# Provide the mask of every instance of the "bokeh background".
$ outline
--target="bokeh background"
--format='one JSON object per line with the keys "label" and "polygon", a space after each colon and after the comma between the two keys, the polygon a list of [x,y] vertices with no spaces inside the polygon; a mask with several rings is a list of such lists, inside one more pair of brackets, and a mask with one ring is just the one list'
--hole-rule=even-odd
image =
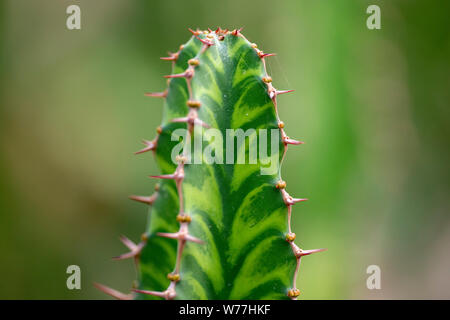
{"label": "bokeh background", "polygon": [[[144,97],[143,92],[162,90],[166,85],[162,77],[171,67],[158,59],[189,39],[188,27],[244,27],[245,35],[266,52],[277,52],[277,56],[269,59],[268,68],[278,89],[295,89],[297,93],[280,97],[280,114],[291,136],[306,141],[304,146],[290,149],[283,171],[291,193],[311,200],[294,208],[294,229],[303,247],[328,247],[328,252],[303,259],[299,284],[305,299],[375,299],[450,298],[450,147],[450,80],[449,1],[298,1],[191,1],[45,0],[37,1],[9,0],[0,3],[0,299],[102,299],[107,297],[92,287],[94,280],[127,292],[136,276],[132,261],[113,262],[110,258],[126,250],[117,239],[122,233],[137,241],[144,228],[147,214],[145,206],[127,200],[128,194],[144,194],[152,191],[154,183],[147,175],[158,171],[151,155],[133,156],[143,138],[152,138],[161,118],[161,101]],[[71,291],[66,288],[66,267],[72,264],[81,266],[82,289]],[[66,29],[66,9],[71,3],[81,6],[82,30]],[[373,264],[381,267],[382,290],[366,289],[366,267]],[[368,30],[366,9],[372,3],[381,7],[382,30]]]}

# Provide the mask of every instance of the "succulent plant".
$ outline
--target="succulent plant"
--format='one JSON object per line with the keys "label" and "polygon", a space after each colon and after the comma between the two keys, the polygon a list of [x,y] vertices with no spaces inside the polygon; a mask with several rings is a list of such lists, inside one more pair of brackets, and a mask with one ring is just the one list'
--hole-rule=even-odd
{"label": "succulent plant", "polygon": [[[120,299],[297,299],[300,293],[296,286],[301,258],[324,249],[304,250],[294,243],[296,236],[291,229],[292,205],[307,200],[290,196],[281,177],[281,165],[289,145],[298,145],[302,142],[291,139],[285,133],[284,124],[278,116],[277,101],[279,95],[290,92],[275,89],[266,70],[265,59],[274,54],[266,54],[242,35],[241,30],[193,30],[191,39],[168,57],[161,58],[172,62],[172,74],[168,76],[168,88],[163,92],[146,94],[164,99],[163,120],[153,141],[144,141],[145,147],[136,153],[153,152],[163,174],[150,177],[161,179],[152,196],[132,196],[131,199],[150,205],[149,222],[140,242],[136,244],[125,237],[120,238],[130,251],[114,259],[134,259],[138,269],[138,286],[127,295],[101,285],[97,285],[101,290]],[[225,147],[219,136],[208,136],[206,128],[214,128],[225,137],[231,129],[249,133],[247,142]],[[268,139],[267,134],[261,129],[269,130],[276,139],[265,152],[259,151],[259,159],[251,159],[252,139]],[[215,161],[198,161],[192,159],[208,148]],[[270,161],[276,161],[277,169],[271,172],[262,172]],[[199,138],[206,145],[191,154],[192,147]],[[174,133],[183,128],[186,135],[174,138]],[[248,163],[235,163],[239,156]],[[178,146],[175,164],[173,160],[174,150]],[[222,159],[227,150],[227,160]]]}

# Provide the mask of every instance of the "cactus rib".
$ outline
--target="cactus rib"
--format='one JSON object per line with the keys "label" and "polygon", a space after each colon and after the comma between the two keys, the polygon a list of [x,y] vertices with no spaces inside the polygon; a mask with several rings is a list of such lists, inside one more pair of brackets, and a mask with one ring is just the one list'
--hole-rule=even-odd
{"label": "cactus rib", "polygon": [[[177,240],[177,251],[175,267],[173,272],[167,275],[170,283],[167,289],[163,292],[134,289],[135,292],[151,295],[164,298],[170,300],[176,298],[176,284],[181,279],[179,275],[182,255],[185,247],[186,241],[190,241],[202,244],[203,242],[189,234],[188,229],[191,218],[184,211],[182,185],[184,178],[184,167],[187,160],[187,153],[177,157],[178,165],[174,173],[170,175],[162,176],[152,176],[159,178],[168,178],[175,179],[176,186],[179,199],[179,211],[177,219],[180,224],[178,232],[174,233],[158,233],[159,236],[165,237]],[[196,36],[203,44],[202,48],[195,58],[189,60],[189,66],[184,73],[177,75],[172,75],[168,78],[178,77],[182,77],[186,79],[189,98],[187,104],[189,108],[189,112],[185,118],[173,119],[172,122],[181,122],[180,119],[184,119],[188,126],[188,132],[192,136],[195,124],[205,126],[202,121],[198,119],[198,114],[197,109],[200,105],[194,99],[192,89],[191,80],[195,73],[195,66],[198,65],[198,56],[204,53],[213,43],[201,39]],[[171,55],[173,62],[178,58],[179,53]],[[185,153],[189,150],[185,147],[182,151]]]}
{"label": "cactus rib", "polygon": [[[274,54],[265,54],[254,45],[254,48],[262,61],[265,75],[263,80],[267,87],[267,91],[273,103],[279,128],[284,146],[283,154],[280,162],[279,171],[279,181],[276,186],[280,191],[282,195],[284,203],[286,204],[288,211],[288,232],[286,239],[290,244],[293,252],[297,261],[292,283],[292,287],[287,294],[292,300],[296,300],[300,293],[300,291],[296,288],[296,284],[302,256],[307,252],[299,248],[294,242],[296,235],[292,232],[291,227],[292,205],[298,202],[308,200],[306,199],[295,199],[289,195],[285,189],[287,184],[281,179],[281,168],[285,158],[288,149],[288,145],[291,144],[296,145],[303,144],[303,142],[290,139],[287,135],[284,129],[284,123],[279,116],[277,104],[277,97],[279,94],[292,92],[294,90],[288,90],[280,91],[274,88],[272,84],[272,78],[268,75],[264,58],[272,56]],[[309,253],[309,254],[326,250],[327,249],[315,249],[314,252]],[[248,41],[245,36],[238,32],[239,35]]]}

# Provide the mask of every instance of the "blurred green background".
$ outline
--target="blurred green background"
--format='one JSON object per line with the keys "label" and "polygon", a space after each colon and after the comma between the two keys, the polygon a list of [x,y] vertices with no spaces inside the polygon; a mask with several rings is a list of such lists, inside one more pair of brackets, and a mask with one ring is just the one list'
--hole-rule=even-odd
{"label": "blurred green background", "polygon": [[[151,193],[154,183],[146,175],[158,172],[151,155],[133,156],[143,138],[152,138],[161,118],[162,101],[145,98],[143,92],[161,90],[166,86],[162,76],[169,72],[170,65],[158,59],[169,50],[175,50],[190,37],[187,27],[245,27],[244,34],[266,52],[277,52],[277,56],[269,59],[268,69],[278,89],[295,89],[297,93],[280,97],[280,113],[290,136],[306,141],[304,146],[290,149],[283,171],[292,195],[310,198],[308,202],[294,208],[294,230],[304,248],[328,247],[328,252],[304,259],[298,284],[305,299],[450,298],[450,147],[450,80],[449,1],[267,1],[180,1],[54,0],[36,1],[0,1],[0,299],[102,299],[107,297],[92,287],[94,280],[127,292],[136,276],[132,261],[114,262],[109,258],[127,250],[117,239],[122,233],[137,241],[146,224],[146,207],[127,200],[127,195]],[[66,288],[66,267],[72,264],[81,266],[82,289],[71,291]],[[382,290],[367,290],[366,285],[366,267],[379,264],[382,274]],[[81,7],[82,30],[67,30],[66,9],[72,3]],[[381,7],[381,30],[368,30],[366,9],[372,3]]]}

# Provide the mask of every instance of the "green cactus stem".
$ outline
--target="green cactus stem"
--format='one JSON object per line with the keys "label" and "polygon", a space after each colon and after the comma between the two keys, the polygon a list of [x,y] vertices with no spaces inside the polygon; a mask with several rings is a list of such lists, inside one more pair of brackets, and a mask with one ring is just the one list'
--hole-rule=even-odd
{"label": "green cactus stem", "polygon": [[[275,89],[266,69],[265,59],[273,55],[265,53],[243,36],[240,30],[192,30],[192,38],[176,52],[162,59],[172,61],[172,74],[168,76],[168,89],[159,93],[148,93],[147,96],[163,98],[164,102],[163,120],[153,141],[144,141],[145,147],[136,154],[152,151],[162,172],[151,177],[161,180],[153,196],[132,196],[131,199],[150,205],[149,223],[140,243],[136,244],[125,237],[120,238],[130,251],[114,259],[134,259],[138,269],[138,286],[128,295],[98,284],[101,290],[119,299],[295,299],[301,294],[296,284],[302,257],[325,249],[303,250],[294,242],[296,236],[291,229],[292,206],[307,199],[293,198],[286,190],[286,184],[281,177],[281,166],[289,146],[303,143],[288,137],[278,114],[277,100],[279,95],[290,92]],[[253,163],[239,164],[220,161],[221,154],[225,154],[225,146],[215,149],[214,155],[219,161],[212,163],[192,163],[188,152],[193,141],[199,137],[207,142],[202,151],[217,144],[210,137],[206,137],[206,128],[218,129],[225,137],[228,129],[256,129],[254,135],[246,138],[264,139],[259,129],[275,130],[279,135],[275,145],[278,169],[270,174],[260,174],[266,163],[262,158]],[[184,129],[188,134],[181,139],[182,151],[177,155],[175,164],[171,159],[172,150],[180,144],[180,140],[171,141],[176,129]],[[249,144],[233,145],[234,157],[249,156]]]}

